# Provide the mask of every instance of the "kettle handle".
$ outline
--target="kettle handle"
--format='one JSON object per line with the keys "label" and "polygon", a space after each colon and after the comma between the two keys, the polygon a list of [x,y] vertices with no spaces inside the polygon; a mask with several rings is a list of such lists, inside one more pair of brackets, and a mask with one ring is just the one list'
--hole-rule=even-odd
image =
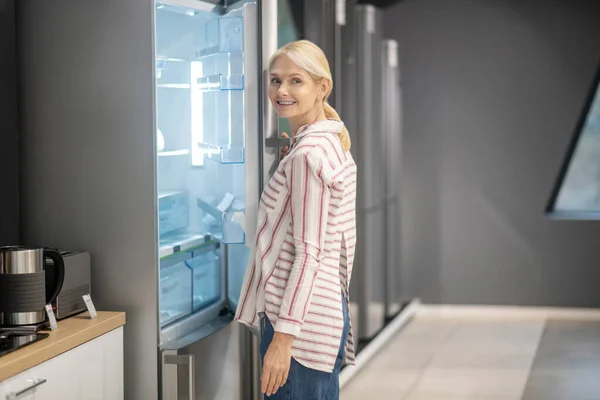
{"label": "kettle handle", "polygon": [[64,281],[65,274],[65,270],[63,258],[58,251],[50,249],[44,249],[43,253],[44,259],[47,257],[53,260],[54,266],[54,273],[56,274],[55,281],[55,287],[52,296],[47,300],[46,304],[53,302],[58,296],[62,288]]}

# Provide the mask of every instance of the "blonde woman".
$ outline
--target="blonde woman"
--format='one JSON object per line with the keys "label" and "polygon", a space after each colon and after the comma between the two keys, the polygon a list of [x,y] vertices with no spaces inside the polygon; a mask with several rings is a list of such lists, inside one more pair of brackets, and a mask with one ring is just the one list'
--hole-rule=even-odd
{"label": "blonde woman", "polygon": [[236,320],[257,331],[262,322],[261,354],[263,361],[262,392],[270,399],[303,400],[339,400],[339,372],[343,364],[354,364],[354,346],[348,308],[348,293],[356,241],[355,209],[356,195],[356,166],[350,152],[350,137],[336,112],[327,102],[333,83],[328,61],[321,49],[309,41],[298,41],[286,45],[277,51],[270,60],[270,100],[280,117],[289,119],[293,141],[261,196],[257,236],[242,288]]}

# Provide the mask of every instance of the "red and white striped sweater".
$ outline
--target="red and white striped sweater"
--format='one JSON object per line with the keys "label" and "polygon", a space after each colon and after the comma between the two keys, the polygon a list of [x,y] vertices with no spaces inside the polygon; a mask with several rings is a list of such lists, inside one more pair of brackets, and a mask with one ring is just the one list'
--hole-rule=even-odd
{"label": "red and white striped sweater", "polygon": [[[257,235],[242,287],[236,320],[254,329],[258,328],[261,313],[265,313],[273,324],[275,331],[293,335],[292,357],[306,367],[327,372],[333,371],[338,352],[344,323],[341,297],[343,293],[349,305],[348,293],[356,242],[356,165],[350,153],[343,151],[338,135],[344,125],[341,121],[325,120],[303,127],[296,136],[294,144],[263,191],[259,206]],[[345,364],[354,364],[355,352],[351,326],[346,346]]]}

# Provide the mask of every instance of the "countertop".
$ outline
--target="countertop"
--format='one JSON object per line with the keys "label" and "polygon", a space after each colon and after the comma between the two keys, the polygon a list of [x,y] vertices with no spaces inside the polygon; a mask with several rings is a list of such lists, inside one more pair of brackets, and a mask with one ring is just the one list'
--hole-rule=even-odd
{"label": "countertop", "polygon": [[58,321],[58,328],[54,331],[44,331],[50,333],[49,337],[15,351],[4,356],[0,357],[0,382],[72,349],[124,325],[125,321],[125,312],[102,312],[98,311],[96,318],[90,319],[87,312],[62,320]]}

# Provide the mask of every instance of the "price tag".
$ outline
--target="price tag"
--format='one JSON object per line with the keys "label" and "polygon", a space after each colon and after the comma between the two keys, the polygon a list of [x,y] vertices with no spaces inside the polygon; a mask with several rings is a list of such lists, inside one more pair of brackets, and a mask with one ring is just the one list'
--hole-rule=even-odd
{"label": "price tag", "polygon": [[97,313],[94,305],[90,295],[86,294],[82,296],[85,303],[91,319],[93,319],[97,317]]}
{"label": "price tag", "polygon": [[51,330],[53,331],[57,329],[57,321],[51,304],[47,304],[45,307],[46,313],[48,317],[50,325]]}

